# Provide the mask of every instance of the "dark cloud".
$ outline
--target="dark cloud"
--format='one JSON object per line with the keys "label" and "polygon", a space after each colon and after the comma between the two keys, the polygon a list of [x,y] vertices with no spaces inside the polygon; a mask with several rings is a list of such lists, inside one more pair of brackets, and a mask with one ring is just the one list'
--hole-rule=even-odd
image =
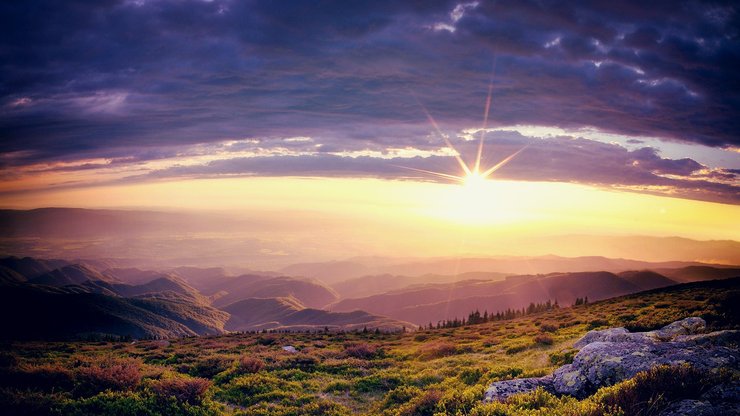
{"label": "dark cloud", "polygon": [[[299,1],[293,2],[172,0],[30,1],[0,3],[0,151],[4,168],[44,161],[64,161],[98,157],[148,160],[169,156],[173,148],[250,137],[262,139],[264,147],[301,147],[280,140],[292,136],[311,136],[322,153],[409,147],[428,150],[439,145],[429,139],[430,128],[414,98],[414,93],[450,132],[479,125],[487,86],[493,70],[494,99],[491,122],[498,125],[529,124],[569,127],[593,126],[605,131],[716,146],[740,146],[740,83],[735,72],[740,65],[740,14],[734,2],[673,1],[641,2],[482,1],[453,18],[451,13],[459,3],[452,1]],[[690,159],[668,161],[642,149],[640,163],[663,175],[687,175],[698,168]]]}

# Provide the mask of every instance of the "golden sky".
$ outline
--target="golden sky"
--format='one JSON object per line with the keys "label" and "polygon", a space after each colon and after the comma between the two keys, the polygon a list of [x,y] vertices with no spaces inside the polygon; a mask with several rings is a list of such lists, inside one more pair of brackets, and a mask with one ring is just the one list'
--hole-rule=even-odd
{"label": "golden sky", "polygon": [[241,212],[279,218],[291,212],[311,212],[326,218],[333,218],[336,225],[354,226],[354,220],[362,224],[373,222],[413,229],[444,231],[477,239],[490,232],[499,235],[584,233],[591,234],[631,234],[664,236],[673,235],[699,239],[733,239],[740,235],[740,206],[682,199],[563,183],[489,180],[474,186],[424,182],[371,179],[310,178],[261,178],[186,179],[113,186],[91,187],[20,194],[2,200],[2,205],[14,208],[30,208],[46,206],[101,208],[150,208]]}

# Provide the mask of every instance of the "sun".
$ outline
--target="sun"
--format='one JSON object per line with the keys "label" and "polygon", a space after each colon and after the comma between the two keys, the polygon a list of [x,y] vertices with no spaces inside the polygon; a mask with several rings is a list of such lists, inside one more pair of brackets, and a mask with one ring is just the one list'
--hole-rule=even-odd
{"label": "sun", "polygon": [[484,117],[479,139],[476,157],[473,164],[467,163],[448,138],[440,129],[436,121],[423,104],[414,96],[433,128],[451,151],[461,169],[459,174],[439,172],[403,166],[398,167],[418,172],[461,185],[455,187],[455,191],[446,198],[450,203],[444,205],[445,217],[457,220],[462,220],[467,223],[484,223],[491,220],[500,209],[502,201],[496,201],[493,181],[489,179],[493,173],[504,166],[529,146],[527,145],[501,160],[496,164],[487,168],[481,166],[485,136],[490,111],[493,86],[493,79],[489,84],[487,100],[485,104]]}
{"label": "sun", "polygon": [[464,177],[463,182],[463,186],[471,190],[483,190],[487,181],[486,177],[485,177],[478,172],[471,172]]}

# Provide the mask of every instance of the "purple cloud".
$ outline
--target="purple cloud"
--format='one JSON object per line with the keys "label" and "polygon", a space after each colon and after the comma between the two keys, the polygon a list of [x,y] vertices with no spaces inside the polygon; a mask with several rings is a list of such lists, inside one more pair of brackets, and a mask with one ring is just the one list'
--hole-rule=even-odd
{"label": "purple cloud", "polygon": [[[216,0],[63,2],[34,0],[0,3],[0,169],[11,170],[28,164],[96,158],[147,160],[171,157],[196,145],[216,146],[228,139],[258,138],[263,148],[306,148],[305,142],[285,143],[282,137],[312,136],[318,152],[379,151],[408,147],[425,150],[439,148],[413,95],[426,105],[449,133],[479,125],[488,83],[493,78],[494,94],[490,125],[529,124],[575,128],[595,127],[603,131],[720,147],[740,145],[740,88],[735,71],[740,65],[740,12],[731,2],[590,2],[586,4],[531,1],[481,1],[454,12],[461,2],[444,1],[292,2],[289,6],[273,2]],[[598,181],[605,184],[664,184],[730,194],[735,190],[696,179],[700,165],[691,159],[665,160],[650,150],[626,151],[589,143],[585,149],[548,145],[534,146],[507,169],[508,174],[537,180]],[[369,167],[385,161],[326,157],[322,164],[328,172],[380,172]],[[245,162],[267,175],[281,159]],[[287,158],[287,171],[314,171],[302,160]],[[560,164],[576,158],[581,167],[568,176]],[[727,171],[706,176],[721,182],[734,173]],[[692,183],[674,183],[674,176],[690,178]],[[434,30],[440,22],[455,29]],[[638,165],[623,167],[631,157]],[[596,167],[609,166],[602,176]]]}

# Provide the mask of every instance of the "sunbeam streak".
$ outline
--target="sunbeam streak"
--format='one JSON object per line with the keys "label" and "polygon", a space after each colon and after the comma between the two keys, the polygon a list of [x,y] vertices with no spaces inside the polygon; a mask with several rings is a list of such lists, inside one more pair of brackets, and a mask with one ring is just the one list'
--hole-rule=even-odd
{"label": "sunbeam streak", "polygon": [[483,150],[484,141],[489,115],[492,97],[493,81],[493,77],[489,84],[488,92],[485,107],[483,124],[481,132],[477,154],[474,169],[474,173],[477,174],[480,172],[480,166]]}
{"label": "sunbeam streak", "polygon": [[470,175],[471,171],[460,155],[460,154],[445,135],[441,131],[436,121],[426,108],[418,99],[414,94],[415,99],[424,112],[426,114],[427,118],[434,128],[439,136],[443,139],[445,143],[453,152],[458,163],[465,173],[466,175]]}
{"label": "sunbeam streak", "polygon": [[493,166],[478,176],[484,179],[489,176],[497,170],[505,165],[518,155],[520,153],[526,149],[530,145],[526,145],[497,164]]}
{"label": "sunbeam streak", "polygon": [[461,183],[465,181],[464,177],[437,172],[409,167],[398,165],[392,165],[392,166],[413,171],[430,174],[444,178],[453,180]]}
{"label": "sunbeam streak", "polygon": [[483,189],[480,185],[485,183],[489,176],[508,163],[529,146],[528,144],[507,157],[495,165],[481,173],[481,165],[485,136],[488,124],[492,99],[493,87],[493,76],[489,83],[480,138],[477,149],[476,157],[474,162],[473,169],[463,160],[460,152],[456,149],[448,138],[442,132],[437,122],[427,109],[412,91],[412,95],[424,113],[436,132],[444,141],[447,147],[451,149],[456,160],[464,172],[464,176],[459,176],[446,173],[427,170],[397,165],[392,166],[400,168],[427,174],[457,182],[464,185],[468,188],[475,188],[479,191]]}

